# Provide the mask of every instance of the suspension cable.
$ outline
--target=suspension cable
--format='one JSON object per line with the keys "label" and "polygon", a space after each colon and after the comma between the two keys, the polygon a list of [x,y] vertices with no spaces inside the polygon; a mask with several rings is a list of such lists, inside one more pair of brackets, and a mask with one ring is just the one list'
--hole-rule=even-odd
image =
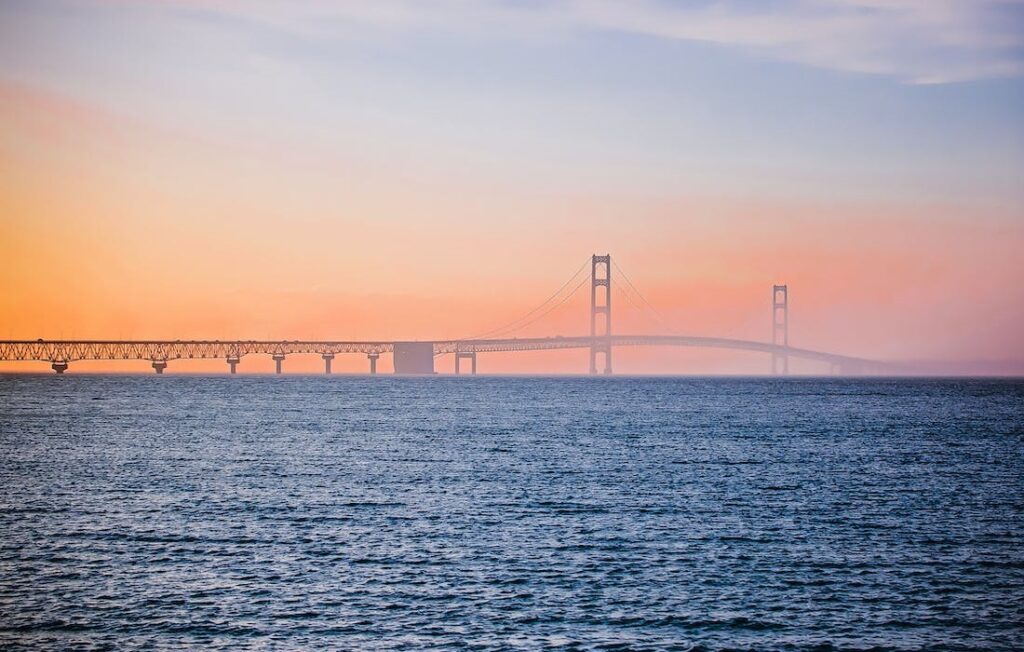
{"label": "suspension cable", "polygon": [[[560,295],[579,275],[590,261],[589,256],[569,279],[542,303],[520,317],[501,326],[469,337],[459,338],[464,340],[475,339],[480,339],[511,330],[517,330],[537,320],[530,321],[523,324],[518,323],[528,319],[546,306]],[[579,287],[578,285],[567,297],[572,296]],[[551,310],[547,310],[544,315],[548,314]],[[561,305],[566,300],[564,300],[557,305]]]}
{"label": "suspension cable", "polygon": [[[677,329],[670,327],[666,320],[662,315],[646,298],[636,287],[625,272],[613,259],[612,263],[616,270],[623,278],[626,282],[628,286],[653,314],[656,321],[670,332],[673,332]],[[635,306],[642,311],[644,310],[641,306]],[[628,296],[623,287],[623,292]]]}
{"label": "suspension cable", "polygon": [[557,303],[553,305],[542,313],[526,322],[520,324],[515,329],[494,334],[495,335],[509,335],[526,328],[529,324],[534,323],[542,319],[561,307],[579,291],[590,278],[590,274],[581,278],[579,284],[574,288]]}

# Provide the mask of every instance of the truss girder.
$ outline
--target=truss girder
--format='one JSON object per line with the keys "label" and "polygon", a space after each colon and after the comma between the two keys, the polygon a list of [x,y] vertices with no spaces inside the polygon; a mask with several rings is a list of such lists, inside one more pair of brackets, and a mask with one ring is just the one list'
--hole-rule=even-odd
{"label": "truss girder", "polygon": [[130,360],[134,359],[160,361],[183,359],[216,359],[239,358],[246,355],[259,354],[276,355],[299,354],[383,353],[393,351],[393,344],[384,342],[273,341],[211,341],[203,340],[159,341],[155,340],[137,341],[56,340],[52,341],[0,341],[0,360],[19,361],[59,361],[68,362],[80,360]]}

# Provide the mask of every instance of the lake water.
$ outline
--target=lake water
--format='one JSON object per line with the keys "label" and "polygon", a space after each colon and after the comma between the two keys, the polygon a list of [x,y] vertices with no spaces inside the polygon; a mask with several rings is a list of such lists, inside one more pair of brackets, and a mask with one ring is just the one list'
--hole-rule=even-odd
{"label": "lake water", "polygon": [[4,375],[0,377],[0,648],[530,649],[1022,649],[1024,640],[1024,382],[1016,380],[846,380],[842,379],[245,377]]}

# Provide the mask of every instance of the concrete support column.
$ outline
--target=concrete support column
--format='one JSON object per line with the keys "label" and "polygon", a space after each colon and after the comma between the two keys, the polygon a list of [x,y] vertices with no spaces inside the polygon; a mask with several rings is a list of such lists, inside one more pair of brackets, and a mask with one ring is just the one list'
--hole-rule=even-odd
{"label": "concrete support column", "polygon": [[281,354],[276,354],[272,356],[272,359],[275,363],[275,370],[276,374],[282,374],[282,363],[285,359],[285,355]]}
{"label": "concrete support column", "polygon": [[51,364],[51,368],[58,374],[63,374],[68,368],[68,363],[65,361],[55,361]]}
{"label": "concrete support column", "polygon": [[230,374],[237,374],[237,366],[240,361],[240,357],[228,357],[227,362],[230,367]]}
{"label": "concrete support column", "polygon": [[167,360],[152,360],[152,366],[156,373],[157,374],[163,374],[168,365]]}
{"label": "concrete support column", "polygon": [[377,362],[379,358],[379,353],[373,352],[368,354],[368,358],[370,366],[370,374],[373,375],[377,374]]}
{"label": "concrete support column", "polygon": [[467,351],[465,352],[455,351],[455,366],[454,373],[458,376],[461,372],[461,360],[464,358],[470,360],[471,364],[471,372],[474,376],[477,372],[477,355],[475,351]]}
{"label": "concrete support column", "polygon": [[322,355],[322,357],[325,363],[325,375],[330,375],[332,372],[332,362],[335,356],[334,354],[330,353],[326,353]]}
{"label": "concrete support column", "polygon": [[846,363],[840,363],[839,368],[840,375],[853,376],[861,375],[865,374],[865,366],[859,361],[852,360]]}

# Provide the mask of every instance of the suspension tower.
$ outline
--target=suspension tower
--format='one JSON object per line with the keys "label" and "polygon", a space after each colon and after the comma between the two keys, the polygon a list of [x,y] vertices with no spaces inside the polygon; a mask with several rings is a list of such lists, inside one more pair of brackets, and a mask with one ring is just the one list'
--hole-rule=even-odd
{"label": "suspension tower", "polygon": [[[590,374],[597,374],[597,353],[603,353],[605,374],[611,374],[611,336],[612,332],[611,311],[611,258],[609,253],[603,256],[594,254],[592,258],[591,289],[591,329]],[[598,314],[603,314],[603,328],[599,329],[598,324]],[[599,277],[599,269],[604,273]],[[598,302],[599,294],[602,300]]]}
{"label": "suspension tower", "polygon": [[[772,344],[788,347],[788,285],[773,285],[772,312]],[[772,373],[776,375],[780,374],[779,363],[781,360],[781,371],[782,375],[788,375],[788,353],[772,353]]]}

